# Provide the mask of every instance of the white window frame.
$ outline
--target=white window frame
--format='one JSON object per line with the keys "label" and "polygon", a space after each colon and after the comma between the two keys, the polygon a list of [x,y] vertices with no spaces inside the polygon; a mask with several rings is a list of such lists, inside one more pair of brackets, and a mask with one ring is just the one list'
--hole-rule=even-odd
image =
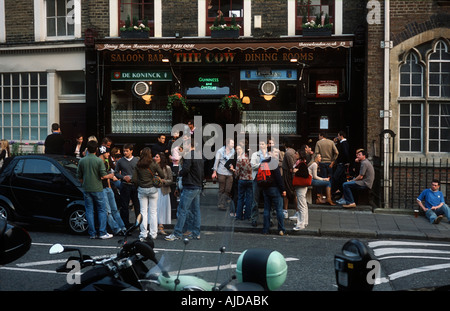
{"label": "white window frame", "polygon": [[34,15],[35,27],[34,31],[35,37],[35,41],[52,41],[74,39],[82,37],[81,24],[81,0],[70,0],[69,5],[73,5],[74,36],[47,36],[47,26],[46,0],[34,0]]}
{"label": "white window frame", "polygon": [[[1,120],[0,133],[3,138],[14,141],[29,142],[35,143],[39,141],[44,141],[48,133],[48,126],[50,115],[50,106],[48,82],[49,82],[47,72],[18,72],[14,73],[4,73],[0,74],[0,84],[3,89],[0,101],[1,107]],[[14,98],[13,88],[26,88],[28,91],[28,97],[22,97],[23,93],[19,91],[19,97]],[[5,100],[4,96],[5,87],[10,89],[10,98]],[[37,130],[38,139],[31,139],[31,134],[33,129]],[[5,75],[10,75],[10,84],[6,86],[4,82]],[[37,84],[31,84],[31,75],[37,75]],[[12,76],[18,74],[19,82],[15,85]],[[34,88],[37,93],[37,98],[31,98],[32,93],[31,88]],[[43,87],[47,93],[46,99],[40,96]],[[22,75],[27,75],[28,79],[28,83],[24,83],[22,79]],[[46,82],[45,84],[40,81],[40,76],[45,76]],[[10,109],[5,112],[5,105],[9,105]],[[10,131],[10,135],[7,135],[5,130]],[[4,123],[8,117],[10,122]],[[28,131],[28,136],[24,135],[25,131]],[[19,137],[15,136],[15,132],[19,133]],[[33,118],[37,124],[33,124]],[[32,111],[33,107],[38,110]],[[44,106],[45,104],[45,110],[41,110]]]}
{"label": "white window frame", "polygon": [[0,0],[0,43],[5,43],[6,41],[6,32],[5,13],[5,0]]}
{"label": "white window frame", "polygon": [[[119,0],[109,0],[110,22],[110,26],[109,33],[110,37],[119,37]],[[162,37],[162,0],[154,0],[154,37]]]}

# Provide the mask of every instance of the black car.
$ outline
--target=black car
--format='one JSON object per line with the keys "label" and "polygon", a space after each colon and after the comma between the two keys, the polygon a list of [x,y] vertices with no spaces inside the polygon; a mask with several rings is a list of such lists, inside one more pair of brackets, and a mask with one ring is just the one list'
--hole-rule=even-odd
{"label": "black car", "polygon": [[9,221],[42,221],[63,223],[72,234],[84,234],[87,230],[83,193],[80,183],[76,176],[78,162],[77,158],[60,155],[27,155],[14,157],[0,169],[0,213],[6,216]]}

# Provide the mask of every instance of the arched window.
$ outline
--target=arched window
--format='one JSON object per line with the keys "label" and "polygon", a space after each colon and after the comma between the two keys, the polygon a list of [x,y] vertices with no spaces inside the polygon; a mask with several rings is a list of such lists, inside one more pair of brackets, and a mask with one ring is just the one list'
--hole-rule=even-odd
{"label": "arched window", "polygon": [[[424,74],[425,68],[420,61],[421,57],[419,52],[415,49],[406,55],[403,63],[400,67],[399,95],[399,150],[402,152],[427,152],[446,153],[450,152],[450,55],[448,52],[448,44],[443,40],[438,40],[432,46],[426,57],[427,61],[427,69],[428,75]],[[423,90],[428,90],[427,94]],[[427,84],[428,89],[424,88]]]}
{"label": "arched window", "polygon": [[450,97],[450,53],[448,53],[448,48],[447,44],[443,41],[438,41],[435,46],[434,52],[430,54],[429,59],[429,97]]}
{"label": "arched window", "polygon": [[401,66],[400,71],[400,97],[423,97],[423,67],[419,63],[417,55],[414,53],[409,53],[406,59],[405,64]]}

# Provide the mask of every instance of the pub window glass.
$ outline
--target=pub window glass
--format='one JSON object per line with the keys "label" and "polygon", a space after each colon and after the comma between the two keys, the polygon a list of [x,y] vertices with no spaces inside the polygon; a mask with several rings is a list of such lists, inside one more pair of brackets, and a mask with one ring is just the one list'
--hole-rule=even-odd
{"label": "pub window glass", "polygon": [[[158,134],[163,133],[170,133],[172,126],[172,110],[167,110],[167,94],[170,94],[170,82],[154,81],[115,81],[111,83],[112,87],[111,94],[111,129],[112,133]],[[148,84],[150,97],[144,97],[136,95],[133,91],[133,88],[137,82],[143,82]]]}
{"label": "pub window glass", "polygon": [[260,89],[262,84],[262,80],[249,80],[247,81],[241,81],[241,88],[243,95],[250,99],[250,104],[245,104],[245,109],[242,113],[242,118],[241,122],[249,133],[262,133],[285,134],[297,134],[297,119],[296,102],[297,86],[296,81],[276,81],[278,88],[278,92],[273,96],[263,96]]}

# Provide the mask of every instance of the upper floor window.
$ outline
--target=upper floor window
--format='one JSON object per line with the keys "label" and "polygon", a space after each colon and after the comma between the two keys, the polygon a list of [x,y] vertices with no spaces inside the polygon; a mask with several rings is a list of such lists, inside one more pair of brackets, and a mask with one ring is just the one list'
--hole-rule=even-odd
{"label": "upper floor window", "polygon": [[219,11],[222,12],[225,22],[229,25],[234,14],[237,24],[241,25],[240,34],[242,36],[243,28],[243,20],[244,14],[243,10],[244,6],[243,4],[244,0],[207,0],[206,3],[207,7],[206,12],[207,12],[206,25],[206,35],[210,36],[211,32],[209,27],[213,25],[215,18],[219,15]]}
{"label": "upper floor window", "polygon": [[33,0],[34,18],[34,32],[36,41],[55,40],[81,38],[81,0]]}
{"label": "upper floor window", "polygon": [[150,36],[154,36],[154,27],[155,5],[155,0],[120,0],[119,21],[119,28],[125,26],[126,20],[129,18],[132,24],[134,19],[137,19],[139,22],[146,21],[148,22],[148,27],[150,27]]}
{"label": "upper floor window", "polygon": [[434,52],[430,54],[429,59],[429,97],[450,97],[450,53],[448,53],[448,46],[442,41],[438,41],[435,47]]}
{"label": "upper floor window", "polygon": [[329,18],[329,22],[334,24],[335,8],[335,0],[296,0],[296,34],[301,34],[302,30],[302,24],[307,22],[313,20],[317,23],[321,23],[322,20],[316,21],[317,17],[326,16],[327,14]]}
{"label": "upper floor window", "polygon": [[46,15],[47,37],[63,37],[74,36],[74,26],[75,22],[74,17],[74,9],[72,0],[46,0]]}

